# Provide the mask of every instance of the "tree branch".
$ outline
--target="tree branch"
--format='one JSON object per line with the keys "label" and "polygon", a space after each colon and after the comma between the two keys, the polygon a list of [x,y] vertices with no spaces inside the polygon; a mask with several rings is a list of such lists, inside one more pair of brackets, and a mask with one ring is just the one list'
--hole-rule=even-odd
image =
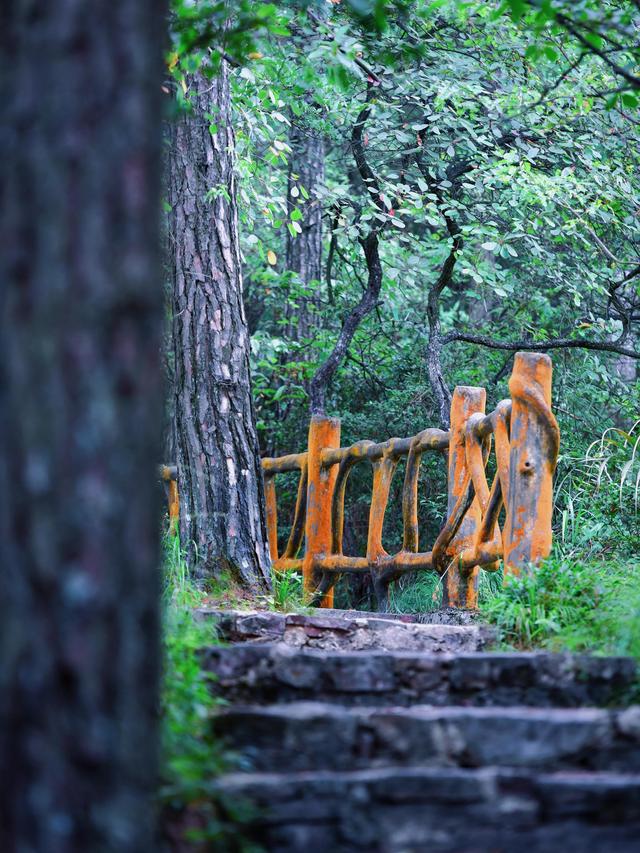
{"label": "tree branch", "polygon": [[598,48],[579,31],[571,20],[564,15],[558,14],[555,19],[570,33],[590,52],[600,57],[611,69],[616,74],[624,79],[633,89],[640,89],[640,78],[628,71],[610,58],[605,51]]}
{"label": "tree branch", "polygon": [[501,342],[486,336],[476,335],[453,331],[445,335],[442,340],[445,345],[454,341],[466,342],[493,349],[513,351],[523,350],[544,352],[549,349],[556,349],[575,348],[615,353],[636,359],[640,359],[640,353],[622,346],[615,342],[604,342],[565,338],[557,338],[542,342],[523,341],[511,342]]}
{"label": "tree branch", "polygon": [[[427,300],[427,317],[429,328],[429,339],[427,347],[427,368],[430,385],[437,403],[441,422],[444,427],[448,427],[450,422],[451,394],[443,376],[441,357],[443,342],[439,310],[439,301],[441,293],[450,284],[458,253],[462,247],[463,241],[459,225],[447,212],[447,206],[441,190],[437,183],[426,168],[420,155],[416,155],[416,163],[430,192],[436,196],[438,208],[444,220],[452,242],[449,253],[443,264],[437,279],[429,289]],[[456,177],[459,177],[471,168],[469,164],[464,164]],[[424,135],[421,131],[419,137],[420,141],[424,146]]]}
{"label": "tree branch", "polygon": [[[373,227],[366,237],[360,237],[359,242],[362,247],[368,272],[367,287],[358,303],[348,314],[332,351],[322,365],[316,370],[309,387],[311,415],[325,414],[327,389],[338,367],[344,359],[354,335],[361,322],[377,305],[382,283],[382,267],[379,251],[379,228]],[[377,192],[371,194],[376,205],[381,212],[387,212],[380,197],[379,184],[366,158],[363,139],[364,129],[370,114],[373,84],[369,81],[365,103],[357,118],[352,131],[351,145],[354,159],[360,175],[368,190],[371,185]]]}
{"label": "tree branch", "polygon": [[361,238],[360,242],[363,248],[369,272],[367,289],[359,302],[350,312],[345,320],[333,350],[325,361],[317,370],[310,383],[310,407],[312,415],[325,414],[326,396],[327,388],[340,364],[343,360],[353,337],[359,325],[366,315],[370,313],[377,304],[382,282],[382,267],[379,255],[378,238],[376,232],[372,232],[365,238]]}
{"label": "tree branch", "polygon": [[[351,59],[357,67],[367,75],[367,79],[380,85],[383,82],[373,69],[365,62],[361,58],[356,56]],[[312,22],[317,26],[324,26],[329,27],[328,22],[322,20],[318,16],[311,8],[307,8],[307,15]],[[335,36],[330,32],[326,37],[329,42],[335,42]],[[346,52],[339,47],[340,52],[346,56]]]}

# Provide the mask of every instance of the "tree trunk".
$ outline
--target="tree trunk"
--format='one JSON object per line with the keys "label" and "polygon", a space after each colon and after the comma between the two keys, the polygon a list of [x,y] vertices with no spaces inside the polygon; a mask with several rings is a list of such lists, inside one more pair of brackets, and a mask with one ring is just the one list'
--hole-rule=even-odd
{"label": "tree trunk", "polygon": [[211,80],[198,73],[188,80],[192,109],[182,114],[172,127],[170,198],[170,225],[173,248],[173,340],[175,360],[175,406],[178,478],[180,493],[180,534],[192,571],[201,578],[229,571],[245,584],[265,589],[269,582],[269,565],[261,467],[252,401],[249,362],[249,338],[243,306],[237,220],[228,66],[223,62],[218,76]]}
{"label": "tree trunk", "polygon": [[51,3],[6,3],[0,33],[2,103],[6,112],[0,129],[0,281],[0,768],[0,850],[38,853],[153,850],[158,666],[158,493],[156,469],[160,447],[162,290],[159,245],[161,75],[165,4],[144,0]]}
{"label": "tree trunk", "polygon": [[[287,230],[286,249],[286,269],[296,274],[305,290],[309,290],[312,282],[320,282],[322,275],[322,206],[317,196],[318,190],[324,183],[325,151],[324,140],[311,130],[293,126],[289,138],[292,150],[289,161],[288,182],[288,215],[297,207],[304,217],[298,222],[302,232],[293,234]],[[314,308],[319,302],[319,294],[302,295],[296,302],[296,306],[287,305],[288,335],[290,339],[300,342],[312,336],[315,323]],[[307,191],[309,199],[305,201],[299,186]],[[309,358],[308,351],[305,360]]]}

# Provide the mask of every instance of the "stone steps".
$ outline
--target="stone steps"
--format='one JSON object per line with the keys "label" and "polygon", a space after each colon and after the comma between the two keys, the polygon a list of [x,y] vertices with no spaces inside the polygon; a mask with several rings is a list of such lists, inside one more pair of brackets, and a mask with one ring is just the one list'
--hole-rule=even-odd
{"label": "stone steps", "polygon": [[275,612],[223,611],[202,607],[197,612],[198,619],[214,621],[220,639],[235,643],[269,643],[280,642],[298,648],[361,650],[408,650],[441,652],[478,651],[495,640],[495,632],[483,625],[420,624],[412,617],[394,617],[389,614],[358,613],[351,611],[333,611],[321,610],[307,614],[286,614]]}
{"label": "stone steps", "polygon": [[203,663],[216,677],[213,688],[231,702],[262,704],[309,700],[363,706],[430,704],[438,706],[468,704],[473,705],[563,707],[596,706],[624,703],[635,681],[636,669],[634,662],[627,658],[610,658],[563,654],[478,652],[453,654],[432,652],[300,650],[283,643],[273,644],[242,644],[208,649],[204,654]]}
{"label": "stone steps", "polygon": [[213,784],[219,798],[228,798],[231,811],[240,803],[248,804],[251,818],[241,833],[271,853],[433,853],[550,853],[567,850],[583,853],[633,853],[640,849],[640,707],[626,707],[637,690],[635,662],[627,658],[541,653],[504,653],[487,649],[493,636],[468,614],[435,614],[431,623],[349,612],[290,614],[222,612],[202,609],[198,618],[215,620],[220,635],[232,644],[202,650],[203,665],[213,674],[212,688],[226,703],[213,725],[232,750],[244,772],[229,773]]}
{"label": "stone steps", "polygon": [[349,772],[316,771],[304,773],[231,774],[218,779],[217,788],[223,797],[251,802],[255,808],[254,819],[245,831],[271,853],[299,853],[303,851],[394,853],[437,851],[449,853],[552,853],[565,850],[586,853],[630,853],[637,850],[640,830],[640,775],[605,773],[568,773],[534,774],[495,768],[472,769],[387,767]]}
{"label": "stone steps", "polygon": [[284,759],[288,771],[326,770],[345,771],[387,766],[454,766],[469,767],[498,766],[552,770],[565,769],[612,770],[640,773],[640,706],[619,712],[594,708],[460,707],[413,706],[409,708],[347,708],[327,703],[309,702],[266,706],[233,706],[222,713],[216,721],[216,731],[256,771],[269,771],[279,767]]}

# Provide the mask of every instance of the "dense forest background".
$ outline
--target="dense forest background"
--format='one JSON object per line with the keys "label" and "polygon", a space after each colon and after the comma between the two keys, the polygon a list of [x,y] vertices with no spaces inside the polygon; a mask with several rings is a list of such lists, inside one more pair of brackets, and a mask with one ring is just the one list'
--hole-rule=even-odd
{"label": "dense forest background", "polygon": [[[359,16],[357,6],[337,4],[262,10],[261,32],[242,56],[222,59],[229,86],[229,111],[214,98],[220,53],[193,50],[207,34],[200,19],[182,9],[172,68],[179,111],[204,116],[214,140],[233,126],[239,233],[244,302],[249,333],[255,421],[262,456],[305,450],[310,409],[340,416],[343,442],[414,434],[425,427],[447,425],[451,390],[458,384],[485,386],[490,404],[504,397],[515,349],[547,350],[554,359],[554,406],[563,437],[557,480],[558,533],[565,543],[577,535],[597,550],[601,532],[618,537],[618,526],[634,523],[627,513],[637,497],[636,420],[638,413],[639,298],[637,95],[633,75],[624,71],[635,49],[635,4],[574,4],[555,18],[543,3],[526,16],[527,3],[396,3]],[[371,477],[364,466],[349,484],[345,546],[349,554],[363,552]],[[431,541],[442,523],[443,465],[424,463],[421,492],[423,534]],[[576,496],[610,478],[620,495],[598,492],[603,503],[591,520],[577,519]],[[177,402],[183,387],[175,340],[167,360]],[[385,531],[391,548],[399,536],[399,512],[389,511]],[[294,479],[284,493],[283,542],[295,496]],[[210,202],[230,192],[228,183],[208,184]],[[395,477],[393,501],[399,510],[401,477]],[[355,590],[344,600],[355,604],[365,591]]]}

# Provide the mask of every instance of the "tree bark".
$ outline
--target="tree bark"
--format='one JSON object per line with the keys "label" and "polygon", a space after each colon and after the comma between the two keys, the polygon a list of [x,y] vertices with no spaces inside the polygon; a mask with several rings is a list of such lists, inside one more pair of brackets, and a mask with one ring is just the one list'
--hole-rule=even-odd
{"label": "tree bark", "polygon": [[[289,161],[288,180],[288,209],[289,215],[298,206],[304,217],[299,222],[302,232],[293,236],[288,230],[286,241],[286,269],[296,274],[302,284],[308,289],[312,282],[320,282],[322,275],[322,206],[317,196],[318,190],[324,183],[325,151],[324,139],[310,130],[293,126],[289,138],[292,150]],[[287,313],[289,338],[298,342],[311,337],[316,320],[313,307],[319,303],[318,294],[299,297],[295,308],[288,306]],[[310,198],[305,202],[299,188],[301,184],[308,193]]]}
{"label": "tree bark", "polygon": [[36,0],[5,4],[0,31],[0,87],[5,114],[0,129],[0,498],[0,850],[51,853],[153,850],[158,666],[158,556],[159,494],[155,475],[160,443],[162,391],[160,357],[162,302],[159,229],[162,44],[166,10],[163,3],[141,0],[52,3]]}
{"label": "tree bark", "polygon": [[200,578],[230,572],[245,584],[265,589],[269,583],[269,564],[261,466],[252,400],[249,363],[250,345],[243,305],[236,204],[236,189],[233,154],[234,148],[227,63],[223,61],[219,74],[211,81],[199,73],[188,79],[191,109],[180,116],[171,130],[170,229],[173,248],[173,341],[175,361],[175,404],[178,480],[180,492],[180,536],[193,572]]}

